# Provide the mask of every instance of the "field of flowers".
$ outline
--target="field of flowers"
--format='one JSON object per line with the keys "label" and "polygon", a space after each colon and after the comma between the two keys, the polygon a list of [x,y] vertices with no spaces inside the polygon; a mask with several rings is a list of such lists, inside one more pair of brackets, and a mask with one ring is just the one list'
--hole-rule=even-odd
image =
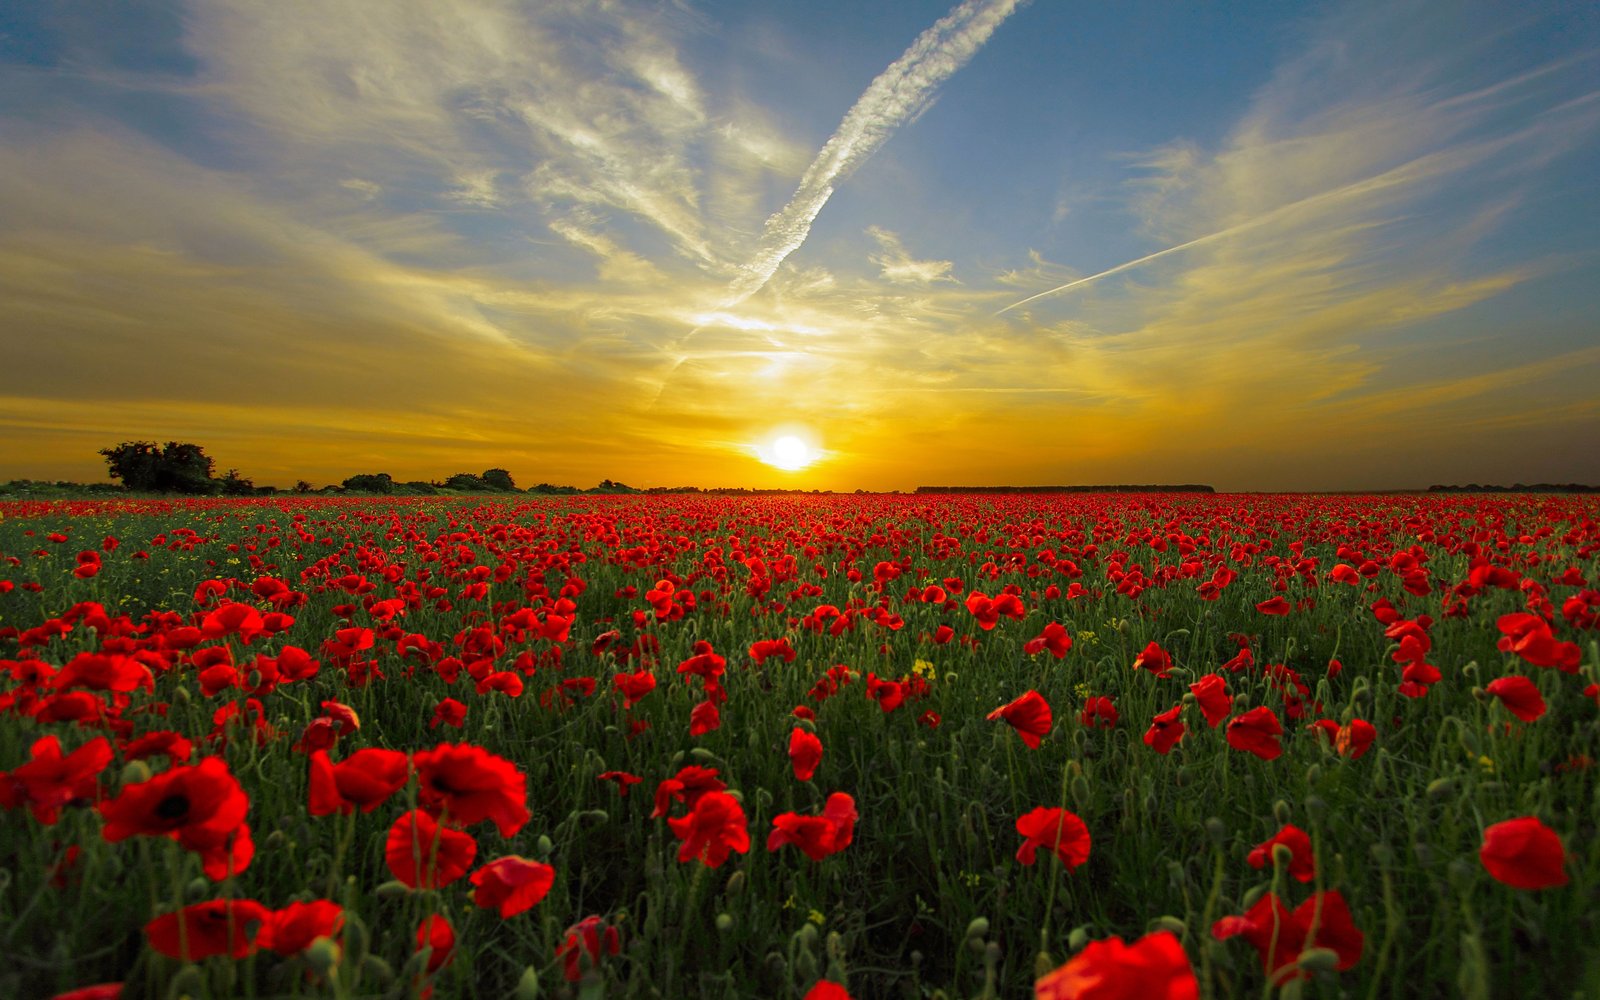
{"label": "field of flowers", "polygon": [[1555,496],[1071,495],[1065,496],[568,497],[504,501],[290,498],[0,503],[0,997],[857,997],[1600,997],[1600,808],[1592,759],[1600,745],[1600,500]]}

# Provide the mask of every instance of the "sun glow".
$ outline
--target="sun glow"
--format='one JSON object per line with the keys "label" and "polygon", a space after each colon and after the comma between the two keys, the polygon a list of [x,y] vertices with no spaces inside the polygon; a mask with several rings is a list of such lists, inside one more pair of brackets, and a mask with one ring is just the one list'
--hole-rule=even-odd
{"label": "sun glow", "polygon": [[795,434],[783,434],[757,449],[759,457],[767,464],[788,471],[796,471],[811,465],[819,455],[804,438]]}

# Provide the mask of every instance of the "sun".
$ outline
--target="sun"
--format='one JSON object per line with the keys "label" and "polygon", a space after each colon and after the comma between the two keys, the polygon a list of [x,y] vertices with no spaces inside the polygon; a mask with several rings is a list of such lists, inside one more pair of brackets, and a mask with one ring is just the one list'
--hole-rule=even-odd
{"label": "sun", "polygon": [[817,459],[817,453],[805,439],[795,434],[785,434],[771,440],[768,444],[757,449],[761,460],[767,464],[788,471],[796,471],[807,467]]}

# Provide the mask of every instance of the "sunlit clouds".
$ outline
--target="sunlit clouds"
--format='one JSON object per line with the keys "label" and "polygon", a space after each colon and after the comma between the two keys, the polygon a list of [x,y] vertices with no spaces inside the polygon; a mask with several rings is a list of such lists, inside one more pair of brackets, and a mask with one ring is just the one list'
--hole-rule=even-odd
{"label": "sunlit clouds", "polygon": [[0,389],[1,477],[105,479],[97,449],[128,439],[193,440],[260,483],[327,482],[381,470],[401,481],[504,466],[521,482],[894,489],[953,483],[1210,482],[1223,489],[1417,487],[1431,482],[1600,481],[1597,306],[1600,22],[1580,5],[1509,17],[1502,8],[1468,6],[1449,19],[1410,5],[1357,4],[1272,22],[1230,86],[1213,84],[1205,117],[1160,110],[1184,92],[1184,62],[1224,37],[1163,50],[1160,77],[1132,87],[1126,73],[1158,34],[1137,16],[978,0],[802,12],[786,5],[357,2],[303,5],[198,0],[180,5],[135,4],[137,30],[63,16],[0,13],[0,295],[7,377]]}

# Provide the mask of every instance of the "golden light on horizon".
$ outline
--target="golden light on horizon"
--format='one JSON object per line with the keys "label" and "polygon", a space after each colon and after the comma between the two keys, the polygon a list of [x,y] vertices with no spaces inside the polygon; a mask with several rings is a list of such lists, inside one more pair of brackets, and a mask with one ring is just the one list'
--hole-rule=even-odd
{"label": "golden light on horizon", "polygon": [[757,454],[764,463],[786,471],[797,471],[811,465],[819,456],[818,451],[804,438],[797,434],[790,433],[780,435],[772,439],[768,443],[757,448]]}

